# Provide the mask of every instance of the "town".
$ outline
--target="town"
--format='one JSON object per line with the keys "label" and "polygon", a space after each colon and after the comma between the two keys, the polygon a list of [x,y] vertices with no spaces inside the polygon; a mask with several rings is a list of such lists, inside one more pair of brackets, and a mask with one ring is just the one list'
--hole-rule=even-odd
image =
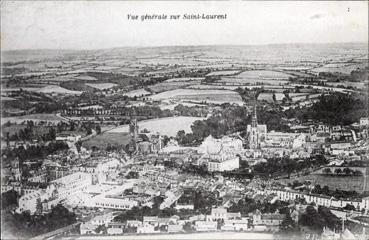
{"label": "town", "polygon": [[[2,169],[1,180],[3,227],[22,238],[37,237],[41,239],[73,236],[102,237],[156,234],[191,234],[203,232],[231,232],[255,234],[262,238],[289,236],[293,239],[313,235],[323,239],[367,239],[369,234],[368,133],[368,72],[367,57],[360,52],[361,46],[353,46],[353,54],[337,63],[330,60],[319,61],[320,55],[308,62],[300,61],[279,63],[266,59],[261,63],[243,65],[237,57],[230,59],[222,51],[247,51],[237,47],[182,47],[178,56],[167,63],[167,56],[176,56],[177,47],[168,48],[161,58],[119,59],[120,51],[109,52],[94,56],[80,53],[69,53],[43,61],[38,59],[4,63],[2,81]],[[146,56],[162,48],[134,51],[135,56]],[[333,55],[343,47],[333,45]],[[218,54],[218,59],[214,60],[211,50]],[[192,65],[192,61],[201,61],[201,65]],[[126,48],[123,53],[132,54]]]}

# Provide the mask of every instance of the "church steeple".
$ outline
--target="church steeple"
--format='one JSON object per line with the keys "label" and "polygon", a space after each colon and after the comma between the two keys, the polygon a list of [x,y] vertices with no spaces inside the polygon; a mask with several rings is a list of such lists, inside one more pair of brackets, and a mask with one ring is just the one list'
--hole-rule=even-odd
{"label": "church steeple", "polygon": [[255,98],[255,100],[253,112],[250,129],[249,130],[249,148],[251,149],[255,149],[259,148],[259,136],[257,119],[256,104],[257,102]]}
{"label": "church steeple", "polygon": [[253,128],[256,128],[257,126],[257,119],[256,104],[256,99],[255,102],[253,112],[252,120],[251,124]]}

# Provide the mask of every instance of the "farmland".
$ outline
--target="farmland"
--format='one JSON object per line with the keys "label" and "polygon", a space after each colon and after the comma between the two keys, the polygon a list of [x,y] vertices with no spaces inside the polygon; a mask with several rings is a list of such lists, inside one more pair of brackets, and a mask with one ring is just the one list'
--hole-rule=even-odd
{"label": "farmland", "polygon": [[[181,130],[183,130],[186,132],[191,132],[191,128],[190,128],[193,122],[197,120],[202,120],[205,118],[193,117],[186,117],[182,116],[180,117],[172,117],[166,118],[156,119],[141,121],[138,123],[141,130],[146,129],[145,128],[151,132],[159,132],[163,135],[172,136],[176,136],[177,132]],[[108,133],[128,133],[129,131],[129,125],[124,125],[119,127],[118,127],[107,132]]]}
{"label": "farmland", "polygon": [[206,75],[209,76],[226,76],[235,75],[241,72],[239,70],[236,70],[232,71],[220,71],[212,72]]}
{"label": "farmland", "polygon": [[143,96],[150,95],[150,92],[149,92],[144,89],[138,89],[136,90],[132,90],[134,91],[127,92],[123,94],[124,96],[133,97],[139,97]]}
{"label": "farmland", "polygon": [[128,133],[120,132],[104,132],[103,134],[97,135],[82,143],[82,146],[89,149],[95,146],[99,149],[105,149],[108,145],[117,147],[118,148],[122,148],[127,144],[128,144],[130,140],[130,136]]}
{"label": "farmland", "polygon": [[[258,100],[263,100],[269,102],[274,102],[273,97],[273,93],[260,93],[258,97]],[[276,101],[280,101],[286,96],[282,93],[274,93],[276,100]]]}
{"label": "farmland", "polygon": [[369,65],[366,63],[331,63],[311,70],[314,72],[318,72],[316,73],[323,72],[336,73],[336,72],[345,74],[349,74],[353,71],[358,69],[363,69]]}
{"label": "farmland", "polygon": [[52,94],[52,93],[61,94],[78,95],[79,95],[83,92],[78,91],[74,91],[54,85],[50,85],[48,86],[47,86],[38,90],[38,92]]}
{"label": "farmland", "polygon": [[[346,176],[344,177],[332,175],[327,175],[321,174],[319,170],[317,172],[313,172],[313,173],[307,176],[302,176],[295,178],[287,180],[280,180],[283,182],[291,182],[291,183],[295,180],[297,180],[301,182],[308,180],[315,184],[318,184],[322,186],[327,186],[331,189],[333,190],[337,188],[343,190],[350,191],[354,190],[358,192],[363,192],[365,178],[362,176]],[[369,186],[367,183],[366,187],[366,191],[368,191],[369,190]]]}
{"label": "farmland", "polygon": [[29,114],[31,115],[26,115],[14,117],[8,117],[2,118],[2,123],[10,122],[13,123],[17,123],[19,124],[24,122],[28,120],[31,120],[35,122],[51,122],[56,123],[62,121],[67,121],[66,119],[57,115],[53,114]]}
{"label": "farmland", "polygon": [[150,90],[156,93],[173,90],[186,87],[195,84],[199,84],[201,83],[200,80],[194,80],[192,81],[182,81],[184,82],[177,81],[167,82],[167,81],[160,83],[154,85],[149,87]]}
{"label": "farmland", "polygon": [[86,83],[86,85],[91,87],[94,88],[101,90],[109,89],[119,85],[112,83]]}
{"label": "farmland", "polygon": [[251,84],[253,85],[258,83],[269,84],[274,84],[278,85],[285,84],[289,82],[288,79],[294,76],[280,72],[275,71],[263,70],[252,70],[250,71],[245,71],[241,73],[238,75],[230,77],[223,77],[217,82],[220,82],[230,84]]}

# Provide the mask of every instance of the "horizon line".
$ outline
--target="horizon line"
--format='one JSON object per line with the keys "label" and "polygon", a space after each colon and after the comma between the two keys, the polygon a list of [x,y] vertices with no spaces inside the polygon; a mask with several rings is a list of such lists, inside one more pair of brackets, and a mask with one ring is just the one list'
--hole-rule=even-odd
{"label": "horizon line", "polygon": [[278,43],[273,43],[251,44],[205,44],[191,45],[193,44],[185,45],[155,45],[137,46],[133,45],[129,46],[115,46],[103,48],[73,49],[75,48],[33,48],[15,49],[1,50],[2,53],[6,52],[29,51],[90,51],[109,50],[114,49],[133,48],[131,49],[138,48],[152,48],[175,47],[219,47],[232,46],[236,47],[247,46],[261,46],[284,45],[313,45],[336,44],[368,44],[368,42],[362,41],[351,41],[347,42],[315,42],[311,43],[305,42]]}

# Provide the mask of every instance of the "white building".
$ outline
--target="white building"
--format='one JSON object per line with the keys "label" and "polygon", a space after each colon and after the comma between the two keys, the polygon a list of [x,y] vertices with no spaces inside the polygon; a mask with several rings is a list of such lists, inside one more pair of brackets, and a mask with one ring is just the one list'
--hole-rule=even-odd
{"label": "white building", "polygon": [[81,139],[81,135],[71,134],[58,134],[55,139],[57,141],[61,141],[76,142],[80,140]]}
{"label": "white building", "polygon": [[231,171],[239,168],[239,157],[233,157],[235,158],[227,159],[222,161],[218,160],[209,160],[208,165],[208,171],[213,172],[217,171],[220,172],[227,171]]}
{"label": "white building", "polygon": [[54,185],[57,192],[57,196],[60,200],[65,199],[70,196],[74,194],[79,193],[87,189],[87,187],[91,185],[92,183],[92,175],[88,173],[78,172],[55,180],[50,183]]}
{"label": "white building", "polygon": [[369,124],[369,118],[367,117],[363,117],[361,118],[360,119],[360,126],[368,126]]}
{"label": "white building", "polygon": [[195,227],[196,231],[216,231],[217,229],[217,222],[209,221],[196,221],[195,223]]}
{"label": "white building", "polygon": [[225,219],[224,224],[221,228],[221,230],[228,231],[244,231],[248,230],[249,226],[248,225],[248,218],[241,218],[243,219],[238,219],[226,220]]}

